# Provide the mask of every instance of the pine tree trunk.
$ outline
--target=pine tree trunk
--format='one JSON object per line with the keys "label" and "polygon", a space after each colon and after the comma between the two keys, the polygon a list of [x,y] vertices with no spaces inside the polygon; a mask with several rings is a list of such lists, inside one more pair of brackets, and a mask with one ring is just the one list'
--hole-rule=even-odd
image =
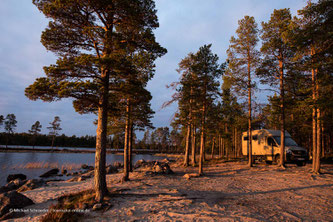
{"label": "pine tree trunk", "polygon": [[221,135],[219,134],[217,142],[218,142],[218,147],[219,151],[218,149],[219,153],[219,157],[220,159],[222,155],[221,154]]}
{"label": "pine tree trunk", "polygon": [[128,152],[129,150],[128,158],[129,156],[129,162],[128,160],[129,166],[129,171],[132,172],[133,172],[133,125],[131,121],[130,120],[129,135],[129,142],[128,140],[129,145],[128,148],[129,146]]}
{"label": "pine tree trunk", "polygon": [[186,138],[185,151],[184,162],[184,166],[187,166],[185,167],[189,166],[189,151],[191,135],[191,126],[189,123],[187,126],[187,134]]}
{"label": "pine tree trunk", "polygon": [[129,122],[130,118],[129,113],[130,112],[129,108],[129,99],[127,99],[126,110],[126,115],[125,128],[125,132],[124,149],[124,169],[123,176],[122,180],[124,181],[128,181],[129,179]]}
{"label": "pine tree trunk", "polygon": [[101,93],[99,101],[98,114],[97,128],[96,133],[96,141],[95,164],[94,178],[95,196],[95,200],[98,202],[102,202],[105,196],[108,192],[106,182],[106,171],[105,167],[106,163],[106,156],[107,134],[108,108],[109,92],[109,74],[107,70],[103,70],[101,74],[102,82],[103,86],[100,88]]}
{"label": "pine tree trunk", "polygon": [[202,118],[201,134],[200,143],[200,149],[199,166],[199,175],[203,175],[203,164],[204,158],[205,142],[205,107],[206,109],[205,105],[203,105]]}
{"label": "pine tree trunk", "polygon": [[192,150],[192,166],[195,166],[196,164],[196,128],[194,124],[192,126],[192,140],[191,144]]}
{"label": "pine tree trunk", "polygon": [[252,89],[251,82],[251,77],[250,62],[250,58],[248,57],[249,58],[248,61],[248,148],[249,146],[248,153],[249,159],[248,166],[251,167],[253,166],[252,147],[252,131],[251,127],[252,123],[252,111],[251,94]]}
{"label": "pine tree trunk", "polygon": [[312,70],[312,98],[314,103],[312,111],[312,171],[315,172],[316,172],[316,166],[317,156],[316,158],[317,150],[317,110],[315,102],[316,102],[316,72],[313,68]]}
{"label": "pine tree trunk", "polygon": [[213,137],[212,144],[211,157],[212,161],[214,159],[214,155],[215,141],[215,137]]}
{"label": "pine tree trunk", "polygon": [[[317,141],[316,148],[316,154],[315,169],[315,173],[319,174],[320,172],[320,167],[321,147],[321,127],[321,111],[318,107],[318,104],[317,106],[317,138],[316,143]],[[316,90],[316,98],[318,101],[319,97],[319,91],[318,76],[316,76],[316,81],[315,80]],[[316,71],[316,75],[318,74],[317,69]]]}
{"label": "pine tree trunk", "polygon": [[280,75],[280,87],[281,105],[281,110],[280,125],[281,135],[280,140],[281,138],[280,155],[280,166],[283,167],[285,166],[285,114],[284,89],[284,68],[283,66],[282,55],[279,61]]}

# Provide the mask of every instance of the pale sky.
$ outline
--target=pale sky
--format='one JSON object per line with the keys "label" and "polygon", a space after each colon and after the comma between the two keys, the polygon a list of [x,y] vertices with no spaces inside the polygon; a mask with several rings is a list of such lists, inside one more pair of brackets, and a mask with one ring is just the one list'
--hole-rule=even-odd
{"label": "pale sky", "polygon": [[[274,9],[290,8],[292,14],[296,15],[297,11],[306,5],[306,0],[171,0],[157,0],[156,5],[160,26],[155,32],[157,41],[168,50],[167,54],[156,61],[156,72],[154,78],[148,84],[148,89],[152,94],[152,108],[156,113],[152,121],[155,127],[169,126],[172,117],[177,108],[176,104],[161,110],[162,104],[171,98],[173,92],[164,86],[178,80],[179,75],[176,71],[179,62],[190,52],[196,52],[200,46],[212,43],[212,49],[220,58],[220,63],[225,61],[230,38],[238,27],[238,21],[246,15],[254,16],[260,28],[261,21],[268,21]],[[41,133],[48,133],[46,128],[55,116],[59,116],[62,121],[61,125],[63,133],[69,136],[96,135],[96,128],[92,122],[96,117],[91,114],[81,115],[75,112],[70,99],[64,100],[59,102],[47,103],[40,101],[31,101],[23,95],[25,88],[34,82],[35,78],[45,76],[41,67],[55,63],[56,58],[52,53],[47,51],[40,42],[41,32],[46,28],[48,21],[29,0],[0,0],[0,115],[15,114],[18,122],[16,132],[27,132],[35,121],[40,121],[43,127]],[[260,102],[265,102],[265,97],[258,95]],[[4,131],[2,126],[0,132]]]}

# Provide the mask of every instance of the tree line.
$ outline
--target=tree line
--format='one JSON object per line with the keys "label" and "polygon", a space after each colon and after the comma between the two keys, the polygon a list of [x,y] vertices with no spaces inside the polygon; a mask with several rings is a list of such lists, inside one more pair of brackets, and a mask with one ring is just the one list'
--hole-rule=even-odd
{"label": "tree line", "polygon": [[[332,84],[333,80],[332,71],[332,6],[332,1],[321,0],[316,3],[308,2],[307,6],[298,11],[298,17],[292,17],[289,9],[274,10],[269,21],[261,23],[260,30],[253,16],[245,16],[239,21],[235,36],[231,37],[226,62],[218,63],[218,56],[211,51],[211,45],[204,45],[195,53],[190,53],[180,61],[178,71],[180,75],[179,81],[173,83],[168,86],[175,90],[171,100],[163,105],[167,106],[174,102],[178,102],[178,111],[175,115],[172,125],[176,131],[180,132],[183,136],[185,150],[184,155],[184,165],[188,166],[191,158],[192,166],[196,165],[196,155],[199,148],[199,174],[203,173],[202,165],[206,153],[211,152],[212,157],[218,153],[220,157],[229,155],[238,156],[241,151],[241,132],[247,131],[250,139],[252,130],[263,128],[281,130],[281,153],[285,153],[285,130],[289,131],[294,138],[312,154],[314,173],[320,173],[320,159],[327,152],[332,152],[332,91]],[[273,91],[274,95],[269,97],[269,103],[265,105],[260,104],[254,97],[254,92],[258,91],[263,92],[268,85],[268,91]],[[252,168],[253,162],[251,138],[248,142],[249,153],[248,164]],[[284,168],[285,164],[284,155],[280,156],[279,165]],[[260,50],[258,45],[261,40]]]}
{"label": "tree line", "polygon": [[5,132],[0,133],[0,144],[8,146],[9,145],[23,145],[35,147],[35,146],[39,146],[64,147],[95,147],[95,136],[84,136],[78,137],[74,135],[70,137],[63,134],[61,136],[59,132],[63,129],[60,126],[60,117],[56,116],[52,122],[50,122],[48,127],[49,133],[46,135],[40,133],[42,128],[41,122],[37,121],[32,125],[30,130],[26,133],[15,133],[17,122],[15,114],[8,114],[5,119],[2,114],[0,117],[0,129],[4,125]]}

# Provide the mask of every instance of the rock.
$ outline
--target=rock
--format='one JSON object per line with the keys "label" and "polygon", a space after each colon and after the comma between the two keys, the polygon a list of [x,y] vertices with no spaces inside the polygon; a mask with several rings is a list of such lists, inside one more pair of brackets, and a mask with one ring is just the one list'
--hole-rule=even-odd
{"label": "rock", "polygon": [[92,209],[93,210],[95,211],[98,210],[102,209],[102,204],[101,203],[97,203],[96,205],[95,203]]}
{"label": "rock", "polygon": [[118,162],[114,162],[113,165],[114,167],[118,168],[122,168],[123,166],[123,164],[122,163],[117,161]]}
{"label": "rock", "polygon": [[155,166],[154,164],[152,171],[157,174],[172,174],[175,172],[173,172],[168,164],[169,163],[159,162],[155,162]]}
{"label": "rock", "polygon": [[62,169],[61,172],[61,174],[65,175],[66,173],[67,175],[67,170],[66,169]]}
{"label": "rock", "polygon": [[81,167],[82,169],[89,170],[94,170],[94,168],[95,167],[91,166],[85,164],[82,164]]}
{"label": "rock", "polygon": [[18,189],[17,190],[18,192],[22,192],[35,189],[46,185],[46,182],[44,180],[40,179],[33,179],[29,180],[22,186]]}
{"label": "rock", "polygon": [[107,166],[106,169],[106,174],[109,174],[118,173],[118,169],[115,167],[111,165],[109,166]]}
{"label": "rock", "polygon": [[8,183],[4,186],[0,188],[0,194],[2,193],[7,192],[18,189],[20,187],[26,182],[26,180],[16,179],[14,180],[13,180]]}
{"label": "rock", "polygon": [[193,174],[185,174],[183,177],[188,180],[190,180],[190,178],[200,177],[199,176],[199,174],[195,173],[191,173]]}
{"label": "rock", "polygon": [[1,202],[0,209],[0,217],[3,217],[6,214],[11,210],[9,209],[19,209],[31,205],[35,203],[33,201],[22,194],[21,194],[16,191],[11,191],[11,192],[0,194],[0,204]]}
{"label": "rock", "polygon": [[26,180],[27,176],[26,178],[26,175],[22,174],[9,174],[7,178],[7,182],[9,182],[16,179]]}
{"label": "rock", "polygon": [[155,164],[154,169],[153,167],[153,172],[160,174],[158,173],[164,173],[163,169],[159,164]]}
{"label": "rock", "polygon": [[139,160],[135,163],[134,168],[136,169],[141,167],[147,165],[147,163],[144,159],[140,159],[142,160]]}
{"label": "rock", "polygon": [[55,176],[58,174],[59,170],[58,168],[53,168],[55,169],[52,169],[41,175],[40,176],[40,177],[44,177],[44,178],[48,177]]}

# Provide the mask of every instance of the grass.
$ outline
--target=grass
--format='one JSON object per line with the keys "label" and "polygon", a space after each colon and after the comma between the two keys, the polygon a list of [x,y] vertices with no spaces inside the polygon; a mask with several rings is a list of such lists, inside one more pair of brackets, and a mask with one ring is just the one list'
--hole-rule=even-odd
{"label": "grass", "polygon": [[92,190],[87,190],[78,193],[70,194],[62,196],[58,198],[58,202],[56,205],[52,205],[49,209],[49,212],[40,220],[43,222],[60,222],[64,221],[73,222],[79,221],[84,215],[84,210],[91,208],[95,203],[94,196],[95,198],[95,192]]}
{"label": "grass", "polygon": [[[59,164],[56,162],[52,163],[44,162],[29,162],[25,164],[21,164],[12,166],[13,169],[35,169],[52,168],[59,168]],[[81,168],[81,164],[67,163],[61,165],[61,169],[73,170],[74,169],[79,169]]]}

